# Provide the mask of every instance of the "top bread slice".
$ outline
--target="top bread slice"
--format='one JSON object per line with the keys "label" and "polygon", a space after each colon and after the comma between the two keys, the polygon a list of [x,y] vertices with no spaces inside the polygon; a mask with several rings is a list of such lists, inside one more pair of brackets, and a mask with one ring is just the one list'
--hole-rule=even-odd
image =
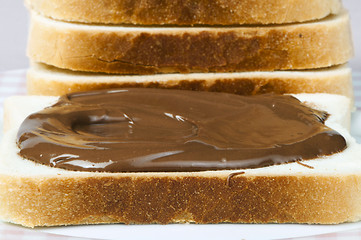
{"label": "top bread slice", "polygon": [[13,97],[6,101],[5,118],[8,119],[5,133],[0,149],[0,219],[30,227],[78,224],[117,223],[165,223],[184,222],[207,223],[232,222],[255,223],[321,223],[328,224],[361,220],[361,161],[360,157],[361,149],[350,136],[344,126],[350,113],[349,100],[342,96],[322,94],[302,94],[295,97],[315,108],[327,111],[331,115],[325,123],[346,137],[348,147],[345,151],[326,157],[305,161],[301,164],[295,163],[279,165],[256,169],[245,169],[243,174],[231,176],[240,170],[192,172],[118,173],[77,172],[48,167],[21,158],[18,154],[15,138],[19,125],[28,114],[43,109],[56,101],[57,97],[41,97],[35,96]]}
{"label": "top bread slice", "polygon": [[330,16],[322,20],[298,24],[216,27],[149,27],[118,25],[93,25],[62,22],[43,17],[33,12],[28,48],[28,55],[32,61],[43,63],[60,68],[79,71],[125,74],[139,74],[203,72],[271,71],[276,70],[305,69],[321,68],[346,63],[351,57],[353,53],[349,22],[349,14],[343,10],[340,14]]}
{"label": "top bread slice", "polygon": [[199,24],[214,25],[253,24],[277,24],[308,21],[323,18],[331,14],[337,14],[341,9],[341,0],[295,0],[291,1],[287,0],[234,0],[230,1],[214,0],[167,0],[163,1],[151,0],[94,0],[90,1],[86,0],[25,0],[28,7],[48,17],[60,20],[76,22],[94,23],[117,24],[162,25],[164,24],[181,25],[195,25]]}

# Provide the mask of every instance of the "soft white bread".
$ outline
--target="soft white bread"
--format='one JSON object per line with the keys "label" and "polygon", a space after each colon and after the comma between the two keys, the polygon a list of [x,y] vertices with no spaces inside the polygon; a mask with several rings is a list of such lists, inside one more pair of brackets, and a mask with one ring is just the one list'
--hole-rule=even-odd
{"label": "soft white bread", "polygon": [[227,185],[229,175],[239,171],[229,171],[134,173],[100,173],[76,172],[47,167],[21,158],[18,154],[15,138],[19,124],[30,113],[42,109],[56,101],[57,97],[40,97],[34,96],[14,97],[7,100],[5,114],[7,120],[7,127],[0,150],[0,219],[30,227],[77,224],[115,223],[119,222],[130,223],[161,223],[184,222],[207,223],[230,222],[259,223],[287,223],[319,223],[330,224],[344,222],[357,221],[361,219],[361,207],[359,203],[361,198],[361,149],[350,136],[344,125],[350,113],[348,106],[350,100],[342,96],[322,94],[303,94],[296,97],[316,108],[325,110],[331,115],[325,123],[341,133],[347,140],[348,149],[332,156],[302,162],[313,168],[294,163],[255,169],[246,169],[244,174],[231,177]]}
{"label": "soft white bread", "polygon": [[48,95],[57,96],[72,92],[125,87],[166,88],[177,89],[227,92],[245,95],[249,95],[267,93],[275,93],[279,94],[288,93],[329,93],[343,95],[350,98],[353,98],[352,84],[351,79],[351,69],[345,65],[315,70],[293,71],[255,72],[219,73],[200,73],[178,74],[134,75],[114,75],[69,71],[42,64],[34,63],[27,73],[27,81],[28,93],[34,95]]}
{"label": "soft white bread", "polygon": [[298,24],[216,27],[142,27],[119,25],[91,25],[62,22],[43,17],[33,12],[28,48],[28,54],[31,60],[66,69],[81,71],[127,74],[138,74],[204,72],[270,71],[277,70],[322,68],[345,63],[349,60],[353,53],[349,22],[349,15],[345,10],[339,14],[330,16],[322,20]]}
{"label": "soft white bread", "polygon": [[340,11],[342,6],[340,0],[314,0],[310,1],[304,0],[280,0],[276,1],[272,0],[234,0],[230,1],[214,0],[167,0],[163,1],[151,0],[94,0],[90,1],[86,0],[25,0],[28,7],[48,17],[66,21],[94,23],[121,24],[121,23],[151,25],[171,24],[180,25],[207,24],[225,25],[238,24],[266,24],[300,22],[324,18],[330,14],[336,14]]}

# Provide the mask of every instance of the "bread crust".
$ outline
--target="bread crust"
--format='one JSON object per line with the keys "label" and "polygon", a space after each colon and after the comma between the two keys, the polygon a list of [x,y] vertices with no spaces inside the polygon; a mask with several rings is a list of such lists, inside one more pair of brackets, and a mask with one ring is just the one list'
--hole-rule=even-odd
{"label": "bread crust", "polygon": [[69,71],[60,69],[42,64],[34,64],[27,72],[27,89],[29,94],[34,95],[58,96],[72,92],[104,89],[113,88],[129,88],[129,87],[177,89],[200,91],[208,91],[225,92],[246,95],[251,95],[269,93],[281,94],[288,93],[330,93],[343,95],[352,99],[353,93],[351,79],[351,70],[344,66],[335,67],[324,69],[317,71],[257,72],[253,72],[233,74],[203,74],[199,75],[195,74],[165,74],[142,76],[134,76],[95,74]]}
{"label": "bread crust", "polygon": [[218,27],[196,28],[143,28],[107,26],[93,26],[59,22],[43,18],[33,13],[28,50],[28,55],[32,60],[61,68],[80,71],[126,74],[139,74],[203,72],[267,71],[293,69],[306,69],[326,67],[347,62],[353,53],[348,14],[344,12],[336,17],[331,17],[319,22],[283,25],[251,27],[232,27],[226,28]]}
{"label": "bread crust", "polygon": [[57,176],[53,177],[24,177],[0,176],[0,214],[2,219],[29,227],[83,224],[114,223],[141,224],[158,223],[162,224],[187,222],[200,224],[209,223],[283,223],[334,224],[344,222],[351,222],[359,220],[361,215],[361,207],[358,200],[361,199],[361,177],[356,175],[344,176],[247,176],[247,174],[232,177],[228,186],[226,175],[203,176],[197,173],[189,174],[175,173],[146,176],[114,174],[103,175],[95,173],[88,176],[68,177]]}
{"label": "bread crust", "polygon": [[93,23],[120,24],[120,23],[150,25],[159,25],[166,24],[183,25],[206,24],[212,25],[253,24],[267,24],[284,23],[301,22],[324,18],[330,14],[337,14],[341,9],[341,0],[314,0],[310,1],[300,0],[280,0],[276,1],[270,0],[234,0],[230,1],[218,0],[165,0],[161,1],[155,0],[95,0],[91,1],[83,0],[25,0],[28,7],[48,17],[66,21]]}

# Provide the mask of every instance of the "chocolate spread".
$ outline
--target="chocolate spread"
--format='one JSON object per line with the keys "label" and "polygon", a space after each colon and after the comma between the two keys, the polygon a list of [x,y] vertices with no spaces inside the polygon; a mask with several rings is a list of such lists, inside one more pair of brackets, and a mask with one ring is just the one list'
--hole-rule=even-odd
{"label": "chocolate spread", "polygon": [[20,127],[17,141],[21,156],[39,163],[68,170],[113,172],[170,171],[194,171],[255,168],[315,158],[340,152],[346,147],[345,139],[335,131],[324,125],[327,114],[308,107],[292,96],[276,95],[242,96],[232,94],[173,90],[147,89],[116,89],[69,94],[60,98],[56,104],[29,116]]}

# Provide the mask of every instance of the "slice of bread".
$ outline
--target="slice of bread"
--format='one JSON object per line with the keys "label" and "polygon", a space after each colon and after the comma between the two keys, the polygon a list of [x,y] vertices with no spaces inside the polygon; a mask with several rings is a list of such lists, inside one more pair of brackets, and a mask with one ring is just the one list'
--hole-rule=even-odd
{"label": "slice of bread", "polygon": [[343,95],[352,99],[353,95],[351,77],[351,69],[345,65],[316,70],[294,71],[254,72],[220,73],[201,73],[179,74],[133,75],[113,75],[94,73],[76,72],[57,68],[43,64],[33,63],[27,74],[27,85],[29,94],[36,95],[48,95],[57,96],[72,92],[125,87],[165,88],[204,91],[210,91],[225,92],[248,95],[267,93],[275,93],[279,94],[288,93],[329,93]]}
{"label": "slice of bread", "polygon": [[43,17],[33,12],[28,49],[28,54],[31,60],[66,69],[81,71],[126,74],[138,74],[204,72],[271,71],[275,70],[306,69],[322,68],[345,63],[349,60],[353,53],[349,22],[349,14],[343,10],[340,14],[330,16],[322,20],[300,24],[289,24],[264,26],[212,27],[142,27],[118,25],[91,25],[62,22]]}
{"label": "slice of bread", "polygon": [[93,23],[120,24],[125,23],[130,24],[153,25],[169,24],[182,25],[205,24],[227,25],[236,24],[266,24],[300,22],[324,18],[330,14],[336,14],[342,9],[341,0],[314,0],[310,1],[304,0],[281,0],[276,1],[272,0],[234,0],[230,1],[214,0],[196,0],[191,1],[169,0],[164,1],[149,0],[145,1],[141,0],[94,0],[90,1],[84,0],[25,0],[28,7],[46,16],[56,19],[67,21]]}
{"label": "slice of bread", "polygon": [[244,174],[229,177],[238,170],[191,172],[118,173],[77,172],[43,166],[21,158],[18,154],[15,138],[20,123],[30,113],[43,109],[56,101],[58,97],[40,97],[34,96],[14,97],[7,100],[5,112],[7,123],[5,134],[0,149],[0,219],[30,227],[79,224],[116,223],[173,223],[180,222],[213,223],[225,222],[244,223],[318,223],[329,224],[361,220],[361,207],[359,203],[361,198],[361,147],[355,143],[344,126],[350,113],[349,104],[350,100],[342,96],[322,94],[302,94],[295,97],[315,108],[327,111],[330,115],[325,123],[346,137],[348,148],[342,152],[328,157],[305,161],[304,165],[293,163],[255,169],[246,169]]}

